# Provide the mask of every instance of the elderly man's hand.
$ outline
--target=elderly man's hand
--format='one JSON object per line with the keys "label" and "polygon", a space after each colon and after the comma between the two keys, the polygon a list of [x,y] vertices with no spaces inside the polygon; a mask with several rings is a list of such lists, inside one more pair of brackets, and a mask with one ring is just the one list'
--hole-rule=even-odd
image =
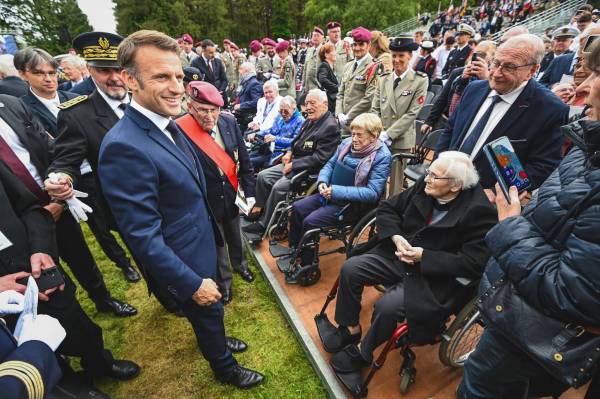
{"label": "elderly man's hand", "polygon": [[255,133],[251,133],[246,136],[247,141],[252,142],[255,140],[256,136],[256,134]]}
{"label": "elderly man's hand", "polygon": [[420,132],[421,134],[425,134],[429,133],[432,129],[432,126],[429,125],[425,123],[421,126]]}
{"label": "elderly man's hand", "polygon": [[24,293],[26,289],[26,285],[24,285],[17,283],[17,280],[24,278],[29,276],[30,274],[26,272],[20,272],[16,273],[10,274],[0,277],[0,292],[11,290],[13,290],[19,293]]}
{"label": "elderly man's hand", "polygon": [[291,162],[292,156],[292,155],[291,151],[288,151],[281,159],[281,160],[283,164],[287,164]]}
{"label": "elderly man's hand", "polygon": [[64,200],[72,197],[73,193],[72,183],[70,177],[63,173],[57,173],[58,179],[53,181],[50,177],[44,181],[44,185],[45,189],[52,198],[59,200]]}
{"label": "elderly man's hand", "polygon": [[331,186],[323,189],[320,193],[320,194],[326,199],[331,201],[333,188]]}
{"label": "elderly man's hand", "polygon": [[264,141],[265,143],[269,143],[275,141],[275,136],[270,134],[269,134],[264,137]]}
{"label": "elderly man's hand", "polygon": [[201,285],[198,289],[193,295],[192,298],[198,305],[203,306],[209,306],[216,303],[221,299],[221,295],[216,284],[213,280],[209,278],[204,278]]}
{"label": "elderly man's hand", "polygon": [[234,106],[234,110],[236,110],[236,111],[240,109],[240,104],[235,104]]}
{"label": "elderly man's hand", "polygon": [[251,122],[248,124],[248,128],[253,129],[251,130],[255,131],[259,130],[260,124],[256,122]]}
{"label": "elderly man's hand", "polygon": [[292,162],[288,162],[290,163],[285,163],[282,173],[285,175],[289,174],[292,170]]}
{"label": "elderly man's hand", "polygon": [[412,247],[404,237],[400,235],[393,235],[391,238],[396,247],[397,251],[394,253],[401,261],[406,262],[407,256]]}
{"label": "elderly man's hand", "polygon": [[[499,222],[509,217],[518,216],[521,214],[521,207],[519,195],[517,188],[515,186],[511,186],[509,189],[510,204],[506,199],[504,195],[496,195],[495,201],[497,209]],[[500,191],[499,184],[496,184],[496,190]]]}

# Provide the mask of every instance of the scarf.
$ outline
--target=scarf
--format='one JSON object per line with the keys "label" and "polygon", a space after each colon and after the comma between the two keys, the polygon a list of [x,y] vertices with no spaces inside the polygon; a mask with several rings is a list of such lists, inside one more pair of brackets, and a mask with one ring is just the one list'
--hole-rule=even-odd
{"label": "scarf", "polygon": [[378,149],[382,146],[381,140],[376,140],[358,152],[352,148],[352,143],[350,142],[341,148],[338,157],[338,161],[343,163],[343,158],[350,152],[356,158],[362,158],[357,165],[355,173],[355,186],[366,186],[371,167],[377,154]]}

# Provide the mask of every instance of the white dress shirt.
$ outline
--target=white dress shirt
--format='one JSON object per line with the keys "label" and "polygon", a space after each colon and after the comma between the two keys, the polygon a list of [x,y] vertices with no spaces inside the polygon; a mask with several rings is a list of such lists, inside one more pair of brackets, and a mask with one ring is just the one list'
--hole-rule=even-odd
{"label": "white dress shirt", "polygon": [[140,105],[132,99],[130,105],[132,107],[146,117],[151,120],[160,131],[164,133],[169,140],[174,143],[172,135],[166,129],[171,119],[158,114],[154,112],[147,109]]}
{"label": "white dress shirt", "polygon": [[445,45],[441,45],[432,53],[432,57],[436,60],[436,66],[434,74],[433,79],[437,78],[441,78],[443,69],[446,63],[449,54],[451,50],[446,49]]}
{"label": "white dress shirt", "polygon": [[271,108],[265,117],[264,113],[268,106],[265,98],[263,97],[260,98],[257,103],[257,112],[252,121],[259,124],[259,128],[261,131],[271,128],[276,118],[279,114],[279,108],[282,97],[278,95],[273,101]]}
{"label": "white dress shirt", "polygon": [[501,95],[494,90],[490,92],[478,111],[470,126],[468,131],[463,140],[462,145],[492,103],[492,97],[497,95],[502,99],[495,106],[481,135],[476,143],[470,156],[471,160],[473,160],[485,143],[490,134],[505,115],[524,89],[528,82],[529,81],[525,81],[517,88],[511,92]]}
{"label": "white dress shirt", "polygon": [[98,89],[97,91],[117,116],[120,120],[124,115],[124,110],[118,107],[122,104],[129,104],[129,94],[126,94],[125,98],[122,100],[118,100],[108,97],[103,91]]}
{"label": "white dress shirt", "polygon": [[21,142],[18,136],[6,121],[0,117],[0,135],[9,146],[34,179],[35,181],[42,190],[44,189],[44,183],[35,166],[31,162],[30,154],[26,147]]}

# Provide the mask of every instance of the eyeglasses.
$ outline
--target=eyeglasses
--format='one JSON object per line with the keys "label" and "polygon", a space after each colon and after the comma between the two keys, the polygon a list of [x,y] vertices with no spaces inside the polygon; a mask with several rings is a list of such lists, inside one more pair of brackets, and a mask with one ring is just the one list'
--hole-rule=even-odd
{"label": "eyeglasses", "polygon": [[199,114],[203,115],[207,115],[209,114],[214,116],[219,114],[220,110],[218,107],[213,109],[203,108],[198,108],[194,106],[191,106],[192,109]]}
{"label": "eyeglasses", "polygon": [[491,62],[490,69],[500,69],[501,72],[505,71],[505,72],[513,74],[514,73],[520,68],[535,65],[535,63],[524,64],[524,65],[505,64],[495,59]]}
{"label": "eyeglasses", "polygon": [[29,70],[26,72],[28,72],[32,74],[37,77],[43,77],[47,76],[51,78],[53,78],[57,76],[57,71],[51,71],[47,72],[39,70]]}
{"label": "eyeglasses", "polygon": [[454,178],[449,177],[439,177],[434,174],[430,169],[426,169],[425,172],[425,176],[430,178],[431,179],[435,182],[437,180],[450,180]]}

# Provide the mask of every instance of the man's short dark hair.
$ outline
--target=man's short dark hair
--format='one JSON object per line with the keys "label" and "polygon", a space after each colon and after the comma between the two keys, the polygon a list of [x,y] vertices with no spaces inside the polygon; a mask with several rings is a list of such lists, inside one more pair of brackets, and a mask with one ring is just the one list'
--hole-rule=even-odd
{"label": "man's short dark hair", "polygon": [[208,47],[214,47],[216,46],[214,42],[209,39],[204,39],[201,45],[202,49],[206,49]]}
{"label": "man's short dark hair", "polygon": [[23,72],[33,69],[37,68],[41,64],[45,62],[49,64],[53,69],[58,69],[59,63],[48,53],[44,50],[36,47],[26,47],[15,54],[13,61],[16,69]]}
{"label": "man's short dark hair", "polygon": [[578,20],[576,21],[579,23],[592,22],[592,17],[591,13],[587,12],[585,12],[580,15]]}

